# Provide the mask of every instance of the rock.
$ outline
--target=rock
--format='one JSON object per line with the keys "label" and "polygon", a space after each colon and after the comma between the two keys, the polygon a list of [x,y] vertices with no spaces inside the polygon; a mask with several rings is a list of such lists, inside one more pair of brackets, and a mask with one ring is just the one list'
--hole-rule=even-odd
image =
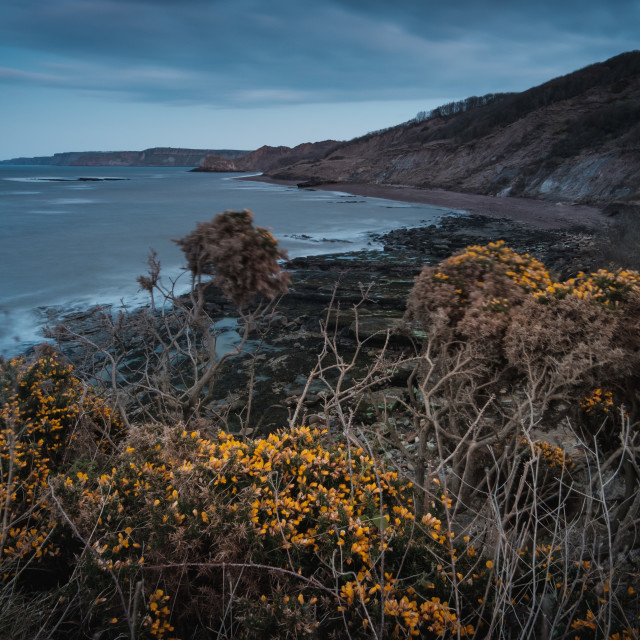
{"label": "rock", "polygon": [[399,324],[400,318],[396,316],[390,315],[388,316],[369,316],[359,317],[357,324],[354,320],[349,326],[349,333],[355,337],[357,335],[362,340],[373,340],[379,342],[384,342],[387,338],[388,333],[394,334]]}
{"label": "rock", "polygon": [[270,317],[266,319],[266,324],[273,329],[279,329],[287,325],[287,321],[286,317],[282,314],[278,314]]}
{"label": "rock", "polygon": [[[400,387],[390,387],[380,390],[381,391],[370,392],[365,395],[365,400],[371,405],[381,410],[387,409],[385,410],[392,411],[399,405],[399,400],[403,400],[406,396],[407,390]],[[389,422],[396,422],[392,417]]]}
{"label": "rock", "polygon": [[607,204],[602,211],[604,215],[611,217],[623,215],[631,215],[636,218],[640,218],[640,203],[632,202],[614,201],[614,202]]}
{"label": "rock", "polygon": [[[254,392],[252,415],[261,420],[262,431],[281,428],[288,420],[287,397],[294,403],[304,389],[308,374],[317,363],[317,357],[326,344],[319,328],[333,294],[335,281],[341,282],[336,292],[331,318],[338,322],[336,338],[343,355],[355,351],[355,317],[353,306],[358,303],[359,326],[357,334],[368,342],[358,361],[358,375],[364,372],[377,354],[388,329],[394,329],[402,318],[414,278],[426,264],[439,261],[429,248],[432,244],[449,245],[451,253],[468,245],[503,238],[519,252],[529,252],[543,260],[552,254],[554,269],[580,269],[585,236],[574,232],[539,231],[509,222],[475,216],[458,216],[442,220],[439,225],[395,232],[394,250],[389,252],[371,251],[308,257],[292,260],[286,265],[291,274],[293,290],[279,302],[275,320],[255,363]],[[215,381],[214,409],[235,399],[233,412],[240,412],[245,404],[253,354],[246,354],[228,359]],[[46,312],[51,324],[63,320],[72,330],[108,344],[109,336],[104,327],[103,308],[95,308],[77,313],[69,313],[59,309]],[[413,364],[404,364],[392,371],[390,388],[364,403],[363,419],[369,424],[376,419],[372,404],[396,406],[406,392],[406,382],[413,370]],[[232,305],[212,288],[207,293],[207,309],[216,312],[214,320],[235,316]],[[130,330],[125,334],[130,364],[139,363],[145,347],[138,332]],[[74,364],[81,367],[87,353],[83,346],[66,336],[61,348]],[[318,402],[330,392],[323,383],[313,384],[308,402]],[[404,337],[394,333],[390,347],[399,350],[404,348]],[[411,429],[404,417],[394,416],[403,429]],[[374,282],[365,301],[362,294],[363,285]],[[415,240],[420,249],[407,248],[409,240]],[[423,338],[425,333],[414,333],[414,337]]]}

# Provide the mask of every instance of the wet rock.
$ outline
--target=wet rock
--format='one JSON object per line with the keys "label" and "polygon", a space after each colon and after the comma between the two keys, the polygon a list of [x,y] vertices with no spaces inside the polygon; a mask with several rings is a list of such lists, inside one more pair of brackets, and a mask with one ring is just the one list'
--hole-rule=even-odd
{"label": "wet rock", "polygon": [[387,316],[366,316],[353,321],[348,328],[350,334],[355,338],[356,336],[362,341],[366,340],[370,343],[386,343],[388,335],[393,337],[394,344],[398,342],[399,336],[397,331],[401,321],[401,317],[389,315]]}
{"label": "wet rock", "polygon": [[[414,278],[426,264],[434,264],[469,245],[503,239],[518,252],[527,252],[542,260],[557,272],[568,273],[585,268],[585,254],[591,236],[580,231],[542,231],[509,221],[472,216],[451,216],[434,225],[411,229],[401,229],[378,237],[389,249],[299,258],[289,261],[285,267],[291,272],[291,292],[279,302],[258,358],[252,363],[253,355],[235,356],[226,361],[215,382],[214,403],[227,408],[232,397],[233,412],[240,413],[245,405],[251,367],[255,366],[252,414],[260,424],[261,433],[285,426],[288,416],[287,398],[295,401],[304,390],[307,378],[324,346],[320,325],[326,320],[328,304],[333,303],[328,326],[334,331],[343,357],[347,358],[356,350],[356,337],[367,340],[368,351],[361,351],[354,377],[361,376],[376,356],[388,330],[394,330],[403,315]],[[66,313],[57,309],[50,322],[62,320],[75,332],[108,342],[109,336],[105,331],[103,309],[94,308],[81,312]],[[412,365],[403,365],[391,372],[391,389],[384,395],[367,401],[363,417],[370,425],[375,419],[374,405],[394,405],[413,370]],[[217,320],[234,314],[233,305],[212,287],[207,294],[207,306]],[[129,349],[128,358],[131,367],[142,365],[140,335],[130,330],[125,338]],[[81,364],[86,354],[85,349],[70,337],[61,343],[63,350],[74,362]],[[317,404],[328,391],[324,383],[313,383],[307,404]],[[399,352],[404,348],[400,334],[394,333],[390,348]],[[253,327],[252,344],[256,345],[265,325],[261,323]],[[356,335],[354,304],[358,306],[358,330]]]}

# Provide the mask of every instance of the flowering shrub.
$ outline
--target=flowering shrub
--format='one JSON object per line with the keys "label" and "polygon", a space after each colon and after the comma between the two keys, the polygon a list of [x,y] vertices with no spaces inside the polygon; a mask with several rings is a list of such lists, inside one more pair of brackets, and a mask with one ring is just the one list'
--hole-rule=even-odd
{"label": "flowering shrub", "polygon": [[540,455],[545,464],[552,469],[566,470],[570,471],[575,468],[575,464],[564,452],[561,448],[544,441],[538,441],[533,443],[533,450],[535,453]]}
{"label": "flowering shrub", "polygon": [[[592,640],[609,628],[612,638],[636,638],[638,632],[621,621],[610,627],[611,602],[626,612],[638,607],[636,587],[623,575],[602,580],[602,568],[588,560],[568,560],[565,549],[539,543],[533,551],[522,549],[514,560],[504,555],[483,556],[466,534],[458,540],[450,524],[454,505],[451,496],[434,478],[425,516],[416,517],[413,486],[359,448],[329,440],[326,433],[302,427],[275,433],[264,439],[244,441],[224,432],[206,438],[203,431],[158,426],[136,427],[118,444],[125,432],[118,418],[72,375],[72,370],[51,356],[29,365],[20,360],[2,363],[2,489],[10,526],[3,529],[4,581],[16,572],[16,564],[60,554],[60,544],[76,540],[77,559],[60,603],[71,597],[72,619],[60,627],[84,637],[106,632],[111,637],[126,635],[158,639],[210,637],[212,632],[236,638],[289,637],[307,635],[366,637],[484,637],[508,591],[515,618],[537,611],[540,600],[550,594],[566,613],[560,627],[573,638]],[[557,475],[571,470],[573,464],[559,449],[542,441],[524,445]]]}
{"label": "flowering shrub", "polygon": [[584,409],[585,413],[608,413],[614,405],[613,399],[613,395],[611,391],[604,391],[598,387],[590,393],[583,401],[580,406]]}
{"label": "flowering shrub", "polygon": [[[426,634],[437,636],[473,633],[473,624],[462,622],[448,603],[453,586],[463,579],[468,590],[475,581],[481,589],[487,572],[474,553],[459,552],[439,517],[429,514],[416,522],[411,484],[398,479],[397,473],[384,470],[362,450],[341,445],[327,446],[320,431],[299,428],[274,434],[265,439],[243,442],[224,432],[209,440],[196,431],[166,431],[152,443],[148,435],[134,434],[117,464],[108,473],[81,473],[60,479],[58,492],[70,513],[92,540],[93,554],[86,556],[86,562],[105,577],[96,583],[101,591],[108,589],[108,571],[117,572],[119,579],[133,584],[143,574],[147,583],[161,584],[172,611],[171,625],[186,631],[197,617],[215,629],[221,622],[224,606],[224,581],[221,577],[222,564],[237,583],[239,596],[233,606],[245,631],[238,629],[235,637],[265,637],[286,623],[312,631],[322,619],[327,630],[349,628],[352,636],[367,635],[369,625],[382,625],[394,636]],[[120,604],[115,596],[103,608],[104,621],[115,619]],[[433,500],[434,514],[450,506],[446,501]],[[452,554],[456,558],[458,578],[448,568]],[[160,626],[147,628],[157,638]]]}
{"label": "flowering shrub", "polygon": [[522,301],[524,293],[543,290],[552,283],[551,276],[542,263],[527,254],[521,255],[506,246],[502,240],[483,246],[470,246],[464,251],[445,260],[437,267],[425,267],[417,278],[407,305],[408,319],[420,321],[426,328],[432,323],[438,311],[444,311],[449,324],[457,324],[470,307],[505,312]]}
{"label": "flowering shrub", "polygon": [[611,272],[602,269],[588,275],[581,272],[575,277],[561,283],[550,283],[544,291],[534,291],[534,298],[540,301],[547,301],[553,297],[560,299],[566,296],[571,296],[604,306],[608,308],[615,308],[628,300],[630,293],[640,291],[640,274],[633,271],[621,269]]}
{"label": "flowering shrub", "polygon": [[[516,387],[534,384],[542,403],[537,411],[546,412],[553,407],[546,398],[560,398],[578,406],[592,389],[605,385],[619,388],[618,401],[631,408],[638,407],[637,380],[640,363],[640,332],[636,321],[640,310],[640,273],[622,269],[612,272],[601,270],[587,275],[582,273],[564,282],[557,282],[541,262],[527,254],[519,255],[500,241],[483,246],[472,246],[442,262],[439,267],[426,267],[417,278],[407,304],[406,319],[420,324],[434,340],[442,344],[448,342],[474,352],[473,359],[478,369],[473,379],[479,384],[486,380],[486,388]],[[593,411],[602,404],[593,400]],[[639,418],[632,411],[631,422]]]}
{"label": "flowering shrub", "polygon": [[4,580],[14,575],[21,563],[40,562],[44,557],[59,555],[57,520],[45,498],[49,491],[48,482],[51,475],[73,463],[73,457],[81,452],[106,455],[114,451],[114,445],[124,434],[124,426],[106,403],[87,389],[73,374],[73,366],[63,364],[55,355],[46,355],[30,364],[21,357],[8,361],[0,360],[0,520],[2,524],[0,551],[0,564]]}
{"label": "flowering shrub", "polygon": [[522,303],[524,298],[514,287],[527,294],[540,303],[563,299],[568,296],[598,304],[612,309],[627,301],[631,293],[640,291],[640,274],[634,271],[619,269],[614,272],[602,270],[587,275],[581,272],[576,277],[563,282],[556,282],[543,263],[528,254],[517,254],[501,240],[482,246],[470,246],[460,253],[452,256],[444,261],[437,267],[426,267],[418,277],[408,303],[408,315],[410,319],[420,320],[427,325],[436,309],[445,309],[451,322],[459,322],[467,308],[480,304],[483,309],[504,312]]}

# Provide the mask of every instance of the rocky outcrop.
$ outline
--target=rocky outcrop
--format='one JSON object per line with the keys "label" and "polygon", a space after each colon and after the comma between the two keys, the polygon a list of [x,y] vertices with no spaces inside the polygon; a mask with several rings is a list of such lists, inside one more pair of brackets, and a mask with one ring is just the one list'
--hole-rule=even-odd
{"label": "rocky outcrop", "polygon": [[255,171],[263,172],[276,170],[282,167],[298,163],[305,164],[312,166],[317,163],[342,143],[332,140],[313,143],[304,143],[292,148],[285,146],[272,147],[264,146],[238,159],[230,161],[217,155],[207,157],[195,171],[213,172],[230,171],[242,172]]}
{"label": "rocky outcrop", "polygon": [[292,163],[284,168],[265,170],[269,177],[313,184],[324,182],[349,182],[406,185],[499,196],[518,196],[588,203],[604,203],[619,199],[638,199],[640,192],[640,51],[625,54],[518,94],[505,94],[493,102],[449,115],[437,115],[364,136],[338,146],[319,161]]}
{"label": "rocky outcrop", "polygon": [[230,150],[192,149],[157,147],[141,151],[97,152],[72,152],[58,153],[51,156],[27,158],[16,158],[0,162],[0,164],[27,165],[60,166],[161,166],[195,167],[202,163],[207,156],[212,155],[231,159],[245,156],[249,151],[239,150]]}

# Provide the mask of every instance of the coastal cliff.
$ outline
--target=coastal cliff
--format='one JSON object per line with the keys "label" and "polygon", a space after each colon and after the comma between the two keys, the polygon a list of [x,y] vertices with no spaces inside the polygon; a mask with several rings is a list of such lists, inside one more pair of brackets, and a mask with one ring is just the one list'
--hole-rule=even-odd
{"label": "coastal cliff", "polygon": [[237,172],[258,171],[262,172],[276,170],[280,168],[298,163],[314,163],[325,157],[330,152],[339,147],[343,143],[333,140],[327,140],[314,143],[304,143],[292,148],[285,146],[264,146],[240,158],[230,159],[219,154],[208,156],[195,171],[212,172]]}
{"label": "coastal cliff", "polygon": [[102,151],[86,152],[71,152],[57,153],[51,156],[15,158],[10,160],[0,161],[0,164],[23,165],[61,166],[116,166],[120,167],[133,166],[161,166],[194,167],[199,165],[210,155],[233,159],[246,155],[249,151],[241,150],[229,150],[193,149],[162,147],[157,147],[139,151],[126,151],[106,152]]}
{"label": "coastal cliff", "polygon": [[279,169],[255,166],[273,179],[294,180],[306,186],[330,182],[383,184],[433,188],[495,196],[515,196],[599,204],[619,199],[640,200],[640,51],[633,51],[588,67],[520,93],[491,95],[450,104],[403,124],[341,144],[316,161],[297,161]]}

